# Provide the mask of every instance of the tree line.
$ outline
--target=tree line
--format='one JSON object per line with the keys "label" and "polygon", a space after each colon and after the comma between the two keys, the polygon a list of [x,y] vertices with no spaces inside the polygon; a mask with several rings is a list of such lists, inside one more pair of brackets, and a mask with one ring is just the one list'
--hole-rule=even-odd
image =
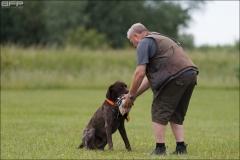
{"label": "tree line", "polygon": [[191,20],[191,13],[204,7],[206,1],[189,1],[185,2],[160,0],[161,1],[149,0],[145,0],[141,1],[23,1],[24,3],[22,8],[1,8],[1,44],[11,43],[26,46],[37,45],[46,46],[50,45],[63,46],[67,44],[76,45],[85,47],[98,48],[104,46],[108,46],[112,48],[121,48],[129,45],[129,41],[126,38],[126,33],[132,24],[140,22],[146,26],[151,31],[156,31],[170,36],[175,39],[180,40],[182,46],[190,48],[194,46],[194,38],[192,35],[180,34],[181,29],[188,27],[188,24]]}

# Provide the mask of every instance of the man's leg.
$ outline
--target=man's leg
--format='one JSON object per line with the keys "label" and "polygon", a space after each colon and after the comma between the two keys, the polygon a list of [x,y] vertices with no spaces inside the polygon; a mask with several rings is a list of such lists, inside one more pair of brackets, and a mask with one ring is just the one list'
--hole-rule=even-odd
{"label": "man's leg", "polygon": [[171,128],[176,140],[176,142],[183,142],[184,140],[184,130],[183,125],[175,124],[177,123],[170,122]]}
{"label": "man's leg", "polygon": [[175,151],[174,151],[169,154],[187,154],[186,144],[184,142],[184,130],[183,125],[180,125],[173,122],[170,122],[171,128],[176,140],[176,147]]}
{"label": "man's leg", "polygon": [[184,118],[186,114],[191,96],[196,82],[196,74],[192,74],[188,76],[190,78],[191,82],[187,87],[180,100],[173,115],[171,116],[170,121],[171,128],[176,140],[176,150],[171,153],[173,154],[187,154],[186,145],[184,142],[184,131],[183,124]]}
{"label": "man's leg", "polygon": [[179,77],[169,82],[164,88],[161,93],[158,97],[154,99],[152,106],[152,118],[154,133],[156,141],[156,151],[159,145],[164,145],[164,150],[165,148],[165,134],[167,126],[167,123],[170,121],[173,133],[175,137],[177,142],[177,146],[182,146],[186,147],[184,144],[184,137],[183,126],[182,126],[184,119],[188,106],[189,101],[196,81],[196,75],[191,74],[183,77]]}
{"label": "man's leg", "polygon": [[165,143],[165,134],[167,126],[168,125],[164,125],[154,122],[152,122],[153,126],[154,133],[156,141],[156,143]]}
{"label": "man's leg", "polygon": [[152,122],[153,126],[154,133],[156,142],[156,147],[154,151],[152,152],[151,153],[151,154],[158,155],[166,155],[165,139],[165,134],[167,126],[168,125],[159,124],[161,123]]}
{"label": "man's leg", "polygon": [[174,151],[169,154],[187,154],[186,144],[184,142],[184,130],[183,125],[177,124],[173,122],[170,122],[171,128],[176,140],[176,147],[175,151]]}
{"label": "man's leg", "polygon": [[161,93],[156,99],[154,99],[152,106],[152,121],[154,132],[156,142],[156,146],[155,151],[152,152],[152,154],[163,155],[167,154],[166,153],[165,140],[165,134],[167,126],[168,123],[171,118],[173,113],[175,112],[176,107],[184,92],[187,86],[188,85],[182,86],[176,85],[176,81],[179,79],[177,78],[175,79],[168,83],[168,84]]}

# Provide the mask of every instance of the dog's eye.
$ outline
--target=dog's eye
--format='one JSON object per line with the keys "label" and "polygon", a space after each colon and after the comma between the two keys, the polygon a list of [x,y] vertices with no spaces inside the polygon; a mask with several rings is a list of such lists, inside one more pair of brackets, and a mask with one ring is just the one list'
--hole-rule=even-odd
{"label": "dog's eye", "polygon": [[126,85],[122,85],[121,88],[127,88],[127,86]]}

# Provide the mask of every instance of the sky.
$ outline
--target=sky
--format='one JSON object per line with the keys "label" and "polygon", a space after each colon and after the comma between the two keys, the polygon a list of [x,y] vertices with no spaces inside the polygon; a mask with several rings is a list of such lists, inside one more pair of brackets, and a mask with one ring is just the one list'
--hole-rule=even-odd
{"label": "sky", "polygon": [[207,1],[207,2],[204,9],[200,11],[195,11],[192,15],[193,20],[192,21],[189,26],[190,27],[182,32],[184,32],[195,35],[194,36],[194,41],[196,46],[199,46],[207,44],[208,45],[221,45],[230,44],[230,45],[234,44],[236,40],[239,40],[239,2],[238,0],[236,1]]}

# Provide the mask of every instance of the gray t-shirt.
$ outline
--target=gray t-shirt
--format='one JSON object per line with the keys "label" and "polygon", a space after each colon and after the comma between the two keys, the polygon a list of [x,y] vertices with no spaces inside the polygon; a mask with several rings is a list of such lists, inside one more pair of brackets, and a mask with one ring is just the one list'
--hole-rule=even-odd
{"label": "gray t-shirt", "polygon": [[157,46],[155,40],[152,38],[143,38],[139,43],[137,46],[136,53],[137,51],[137,66],[141,66],[140,65],[149,63],[149,59],[154,56],[155,52],[156,54]]}

